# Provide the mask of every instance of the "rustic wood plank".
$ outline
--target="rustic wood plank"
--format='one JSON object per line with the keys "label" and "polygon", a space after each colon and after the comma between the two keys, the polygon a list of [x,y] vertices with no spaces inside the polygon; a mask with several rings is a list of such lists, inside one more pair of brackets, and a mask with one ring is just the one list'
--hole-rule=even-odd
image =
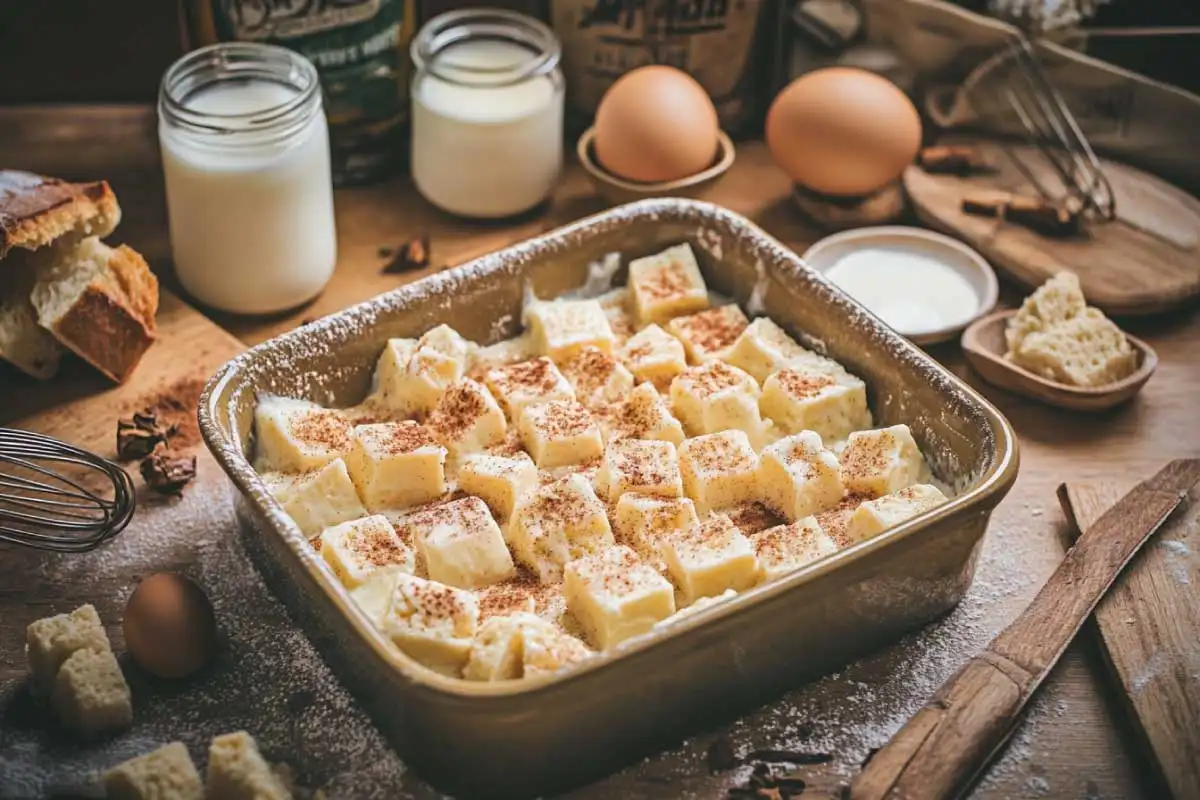
{"label": "rustic wood plank", "polygon": [[1180,503],[1182,494],[1200,479],[1200,460],[1173,462],[1156,476],[1133,490],[1108,511],[1075,544],[1027,609],[980,654],[972,658],[877,754],[852,784],[852,797],[863,800],[912,797],[953,798],[963,794],[1011,733],[1026,702],[1055,664],[1120,571]]}
{"label": "rustic wood plank", "polygon": [[[1021,477],[1009,497],[994,513],[985,550],[1018,547],[1027,558],[1012,575],[1002,571],[1003,561],[981,565],[975,579],[988,601],[982,615],[963,624],[994,632],[1016,616],[1062,557],[1058,519],[1042,510],[1064,474],[1090,480],[1154,469],[1169,452],[1200,452],[1193,426],[1200,379],[1193,357],[1200,346],[1200,316],[1193,314],[1140,319],[1129,324],[1160,353],[1157,376],[1131,404],[1101,416],[1064,414],[983,384],[951,344],[930,349],[932,354],[998,406],[1016,428],[1022,443]],[[426,229],[432,236],[435,265],[454,263],[514,242],[539,229],[600,208],[578,168],[569,166],[551,206],[528,218],[504,224],[467,223],[440,215],[419,201],[405,178],[369,189],[336,192],[342,249],[336,273],[326,293],[312,306],[274,317],[238,319],[230,326],[247,345],[422,275],[382,276],[378,246],[395,244]],[[1023,746],[1009,748],[971,796],[983,800],[1038,796],[1043,780],[1057,796],[1155,798],[1144,782],[1142,763],[1101,666],[1088,648],[1072,647],[1053,677],[1049,712],[1027,719],[1019,733]],[[79,179],[111,178],[125,212],[115,239],[139,248],[170,286],[170,258],[152,109],[140,106],[0,108],[0,151],[6,165]],[[190,552],[155,553],[153,564],[128,562],[106,582],[85,574],[69,582],[48,579],[44,562],[9,548],[0,553],[0,693],[23,676],[22,626],[33,618],[94,601],[106,620],[117,620],[130,585],[148,569],[203,569],[203,561]],[[72,358],[57,381],[42,384],[0,368],[0,419],[10,422],[44,409],[57,417],[60,431],[78,431],[111,448],[111,410],[135,406],[156,381],[142,368],[130,388],[114,388]],[[847,677],[833,677],[788,696],[747,717],[736,738],[743,747],[770,746],[788,734],[775,726],[839,711],[840,719],[866,720],[877,703],[869,694],[911,668],[912,650],[901,647],[881,652],[850,672],[862,686],[847,689]],[[787,179],[772,164],[761,142],[740,143],[737,161],[711,199],[745,215],[800,253],[822,234],[794,211]],[[571,795],[578,798],[720,796],[725,776],[709,776],[703,767],[704,735]],[[252,722],[245,703],[231,702],[226,693],[240,685],[221,673],[181,693],[179,713],[204,708],[203,717],[177,729],[168,710],[155,705],[141,710],[143,723],[196,737]],[[281,754],[303,754],[314,781],[343,781],[360,772],[362,763],[321,757],[323,740],[309,729],[263,739]],[[234,526],[225,497],[221,511],[209,509],[202,500],[215,496],[203,486],[185,496],[177,517],[185,536],[214,537],[214,526]],[[51,740],[45,750],[21,749],[20,770],[62,768],[61,743]],[[813,790],[839,782],[850,763],[839,753],[840,764],[810,768]],[[380,780],[370,791],[400,798],[437,796],[414,780],[401,789]],[[0,710],[0,742],[29,745],[30,732],[12,728],[15,717]],[[267,695],[279,691],[277,677],[261,665],[246,675]],[[92,416],[82,404],[62,409],[94,394],[106,409]],[[830,709],[823,698],[830,690],[853,705]],[[871,746],[881,734],[869,726],[858,734]],[[155,347],[144,364],[160,370]],[[189,325],[174,330],[185,340],[196,330]],[[255,648],[234,654],[239,662],[258,652]],[[166,326],[167,298],[158,324]],[[1011,587],[993,598],[996,585]],[[279,637],[292,630],[281,623]]]}
{"label": "rustic wood plank", "polygon": [[[994,170],[966,176],[929,173],[914,165],[905,171],[903,182],[920,219],[928,225],[949,232],[976,247],[994,266],[1027,287],[1035,287],[1063,269],[1077,272],[1088,302],[1112,314],[1150,314],[1194,304],[1200,293],[1200,274],[1195,267],[1200,235],[1200,200],[1155,176],[1121,164],[1102,162],[1116,197],[1117,220],[1107,224],[1089,226],[1083,235],[1055,239],[995,218],[965,214],[960,206],[964,195],[998,192],[1033,195],[1033,186],[998,144],[984,141],[974,143]],[[1059,186],[1048,163],[1031,147],[1014,147],[1041,182],[1050,187]]]}
{"label": "rustic wood plank", "polygon": [[[1200,507],[1200,492],[1192,492],[1188,506],[1179,510],[1163,527],[1095,609],[1094,620],[1109,668],[1122,690],[1122,696],[1157,769],[1176,800],[1200,797],[1200,683],[1200,575],[1190,548],[1200,543],[1196,536],[1196,509]],[[1062,484],[1058,497],[1076,535],[1091,528],[1119,498],[1119,490],[1113,483]]]}

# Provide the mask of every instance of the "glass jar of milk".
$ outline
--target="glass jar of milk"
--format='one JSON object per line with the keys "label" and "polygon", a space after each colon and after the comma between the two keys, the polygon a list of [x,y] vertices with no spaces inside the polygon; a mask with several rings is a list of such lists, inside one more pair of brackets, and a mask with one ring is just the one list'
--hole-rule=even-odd
{"label": "glass jar of milk", "polygon": [[549,197],[562,168],[564,83],[559,66],[561,51],[558,40],[546,25],[528,16],[500,9],[466,9],[435,16],[419,31],[411,46],[415,71],[412,90],[412,175],[417,188],[433,204],[456,215],[477,218],[503,218],[531,209]]}
{"label": "glass jar of milk", "polygon": [[253,43],[227,43],[201,48],[178,60],[165,74],[158,99],[159,127],[173,255],[177,276],[186,290],[203,304],[234,313],[262,314],[291,309],[315,297],[331,278],[337,258],[328,131],[316,69],[306,58],[282,47]]}

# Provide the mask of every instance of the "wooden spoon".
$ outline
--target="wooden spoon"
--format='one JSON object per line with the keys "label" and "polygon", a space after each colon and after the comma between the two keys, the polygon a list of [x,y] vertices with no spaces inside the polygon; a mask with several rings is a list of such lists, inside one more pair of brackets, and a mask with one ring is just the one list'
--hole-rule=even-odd
{"label": "wooden spoon", "polygon": [[1014,364],[1004,358],[1007,348],[1005,332],[1009,319],[1018,312],[1012,310],[1003,310],[984,317],[974,323],[962,334],[961,345],[967,360],[985,381],[998,387],[1058,407],[1082,411],[1102,411],[1126,402],[1138,393],[1156,369],[1159,357],[1147,343],[1127,334],[1127,338],[1137,353],[1137,367],[1132,374],[1116,382],[1095,388],[1076,387],[1041,377]]}

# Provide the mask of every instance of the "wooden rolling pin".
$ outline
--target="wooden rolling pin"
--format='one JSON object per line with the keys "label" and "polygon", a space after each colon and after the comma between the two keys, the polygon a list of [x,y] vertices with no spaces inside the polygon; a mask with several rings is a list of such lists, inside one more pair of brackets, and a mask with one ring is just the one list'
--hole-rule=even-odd
{"label": "wooden rolling pin", "polygon": [[872,759],[851,784],[851,800],[936,800],[956,798],[965,793],[1013,731],[1029,698],[1047,675],[1125,565],[1181,502],[1187,491],[1200,479],[1200,459],[1175,460],[1153,477],[1137,486],[1103,515],[1077,541],[1026,610],[991,642],[987,649],[966,663],[903,728]]}

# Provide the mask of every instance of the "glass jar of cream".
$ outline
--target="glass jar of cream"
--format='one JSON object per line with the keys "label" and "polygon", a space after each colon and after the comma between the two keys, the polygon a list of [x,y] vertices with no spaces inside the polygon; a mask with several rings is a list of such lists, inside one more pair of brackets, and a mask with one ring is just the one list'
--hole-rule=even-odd
{"label": "glass jar of cream", "polygon": [[256,314],[276,312],[296,307],[317,295],[331,278],[337,258],[328,131],[316,69],[303,57],[282,47],[253,43],[225,43],[202,48],[179,59],[165,74],[159,94],[159,135],[165,179],[170,231],[176,272],[184,288],[202,303],[229,312]]}
{"label": "glass jar of cream", "polygon": [[478,218],[502,218],[529,210],[549,197],[562,168],[564,83],[559,66],[561,48],[550,28],[535,19],[515,12],[496,9],[466,9],[444,13],[428,21],[413,40],[412,53],[415,70],[412,91],[412,174],[417,188],[431,203],[455,215]]}

